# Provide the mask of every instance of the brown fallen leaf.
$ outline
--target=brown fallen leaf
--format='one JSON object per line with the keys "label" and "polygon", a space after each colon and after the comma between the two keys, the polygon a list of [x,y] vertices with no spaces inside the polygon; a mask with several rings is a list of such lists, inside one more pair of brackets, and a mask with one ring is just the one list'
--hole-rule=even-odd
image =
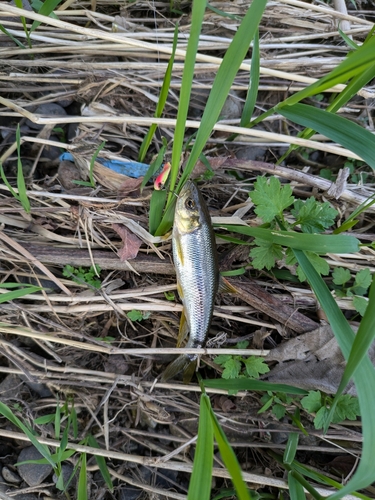
{"label": "brown fallen leaf", "polygon": [[118,254],[122,262],[128,260],[134,259],[137,255],[142,242],[137,236],[130,231],[124,226],[120,224],[112,224],[112,228],[119,235],[122,240],[123,246],[119,249]]}
{"label": "brown fallen leaf", "polygon": [[120,195],[124,196],[137,190],[141,186],[143,179],[143,177],[138,178],[134,178],[128,177],[123,176],[125,180],[118,186],[118,191]]}

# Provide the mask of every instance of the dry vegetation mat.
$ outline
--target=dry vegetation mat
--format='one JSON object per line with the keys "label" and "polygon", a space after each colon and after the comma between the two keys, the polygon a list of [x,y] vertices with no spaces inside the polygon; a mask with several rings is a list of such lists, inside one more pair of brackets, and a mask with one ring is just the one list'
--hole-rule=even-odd
{"label": "dry vegetation mat", "polygon": [[[374,16],[372,1],[241,0],[213,2],[147,1],[16,0],[0,3],[0,313],[0,441],[2,472],[0,498],[181,499],[261,498],[326,496],[374,498],[375,353],[371,345],[375,332],[375,249],[373,241],[375,145],[374,130]],[[219,293],[206,347],[188,352],[199,354],[198,375],[162,382],[160,377],[172,357],[187,350],[176,346],[182,305],[178,298],[170,235],[175,199],[188,177],[195,179],[209,208],[216,234],[220,270],[237,293]]]}

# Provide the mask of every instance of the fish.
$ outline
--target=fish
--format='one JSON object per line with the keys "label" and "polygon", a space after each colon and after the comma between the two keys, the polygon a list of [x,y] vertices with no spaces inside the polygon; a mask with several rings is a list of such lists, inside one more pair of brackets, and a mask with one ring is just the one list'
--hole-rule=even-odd
{"label": "fish", "polygon": [[[189,336],[186,348],[201,348],[205,343],[212,319],[215,299],[219,287],[220,277],[214,231],[212,227],[211,220],[207,207],[202,195],[194,182],[189,180],[184,185],[178,197],[176,204],[172,234],[172,243],[173,257],[177,278],[177,290],[183,305],[183,312],[180,325],[180,336],[187,332]],[[196,354],[182,354],[169,364],[161,377],[162,382],[168,380],[181,371],[186,371],[190,364],[198,358]]]}

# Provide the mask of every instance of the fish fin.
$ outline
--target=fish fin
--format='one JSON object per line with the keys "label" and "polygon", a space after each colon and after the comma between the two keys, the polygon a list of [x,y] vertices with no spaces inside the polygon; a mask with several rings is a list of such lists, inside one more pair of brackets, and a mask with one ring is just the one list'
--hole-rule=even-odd
{"label": "fish fin", "polygon": [[176,347],[181,347],[188,334],[188,325],[185,314],[183,309],[180,320],[179,330]]}
{"label": "fish fin", "polygon": [[181,265],[182,267],[184,264],[184,256],[183,251],[179,238],[175,237],[174,242],[176,249],[177,255]]}
{"label": "fish fin", "polygon": [[197,363],[197,361],[195,360],[188,365],[184,371],[183,376],[183,382],[184,384],[188,384],[190,383],[195,371],[196,371]]}
{"label": "fish fin", "polygon": [[180,298],[180,299],[182,302],[184,297],[183,295],[183,291],[181,286],[177,281],[177,288],[178,294]]}
{"label": "fish fin", "polygon": [[190,358],[187,355],[183,354],[179,356],[174,360],[174,361],[170,363],[164,371],[161,378],[161,382],[165,382],[172,378],[179,373],[184,370],[186,370],[191,362]]}
{"label": "fish fin", "polygon": [[219,287],[219,293],[227,293],[236,294],[239,292],[238,291],[234,286],[230,284],[228,280],[222,276],[220,276]]}

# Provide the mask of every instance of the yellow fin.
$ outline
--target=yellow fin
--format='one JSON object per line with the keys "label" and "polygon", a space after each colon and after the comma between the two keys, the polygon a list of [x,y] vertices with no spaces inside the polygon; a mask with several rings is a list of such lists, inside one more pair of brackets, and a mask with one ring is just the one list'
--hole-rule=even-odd
{"label": "yellow fin", "polygon": [[239,292],[238,291],[234,286],[229,283],[227,279],[222,276],[220,276],[219,289],[219,293],[232,293],[236,294]]}
{"label": "yellow fin", "polygon": [[173,377],[182,371],[187,369],[191,362],[187,355],[182,355],[178,356],[174,361],[169,364],[163,373],[161,377],[161,382],[165,382]]}
{"label": "yellow fin", "polygon": [[179,330],[176,347],[181,347],[188,334],[188,325],[185,314],[183,309],[180,320]]}
{"label": "yellow fin", "polygon": [[188,384],[190,383],[196,369],[197,363],[197,361],[193,361],[187,366],[183,374],[183,382],[184,384]]}
{"label": "yellow fin", "polygon": [[183,250],[179,240],[180,239],[176,237],[174,241],[175,243],[177,255],[180,262],[183,267],[184,264],[184,259]]}

